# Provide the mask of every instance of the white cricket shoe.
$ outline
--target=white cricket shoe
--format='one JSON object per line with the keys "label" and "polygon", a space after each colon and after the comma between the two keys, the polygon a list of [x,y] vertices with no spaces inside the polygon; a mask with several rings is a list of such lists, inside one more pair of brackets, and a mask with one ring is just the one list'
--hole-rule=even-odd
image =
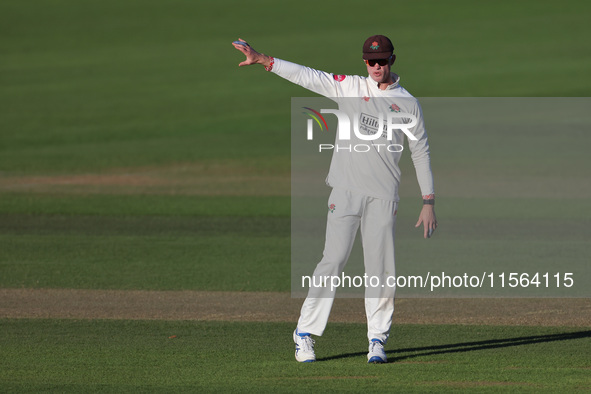
{"label": "white cricket shoe", "polygon": [[314,349],[314,341],[309,334],[304,335],[298,334],[296,329],[293,333],[293,337],[295,344],[295,357],[298,362],[312,362],[316,361]]}
{"label": "white cricket shoe", "polygon": [[374,364],[383,363],[387,363],[387,357],[384,348],[383,344],[380,340],[376,339],[372,339],[369,344],[369,351],[367,356],[368,358],[368,363],[376,363]]}

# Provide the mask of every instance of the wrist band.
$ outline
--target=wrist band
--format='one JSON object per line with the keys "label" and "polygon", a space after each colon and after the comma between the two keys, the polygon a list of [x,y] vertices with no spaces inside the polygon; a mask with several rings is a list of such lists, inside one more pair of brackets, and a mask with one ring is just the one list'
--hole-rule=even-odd
{"label": "wrist band", "polygon": [[423,199],[423,204],[426,205],[435,205],[435,200],[433,199]]}
{"label": "wrist band", "polygon": [[274,63],[274,58],[272,57],[270,57],[270,62],[269,66],[265,66],[265,70],[267,71],[271,71],[273,67]]}

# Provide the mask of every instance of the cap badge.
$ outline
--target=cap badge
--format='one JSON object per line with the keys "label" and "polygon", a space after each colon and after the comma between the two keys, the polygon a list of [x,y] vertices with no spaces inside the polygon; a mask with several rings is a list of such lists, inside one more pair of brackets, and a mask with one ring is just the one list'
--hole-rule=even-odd
{"label": "cap badge", "polygon": [[379,45],[377,41],[374,41],[370,47],[370,49],[376,50],[379,49]]}

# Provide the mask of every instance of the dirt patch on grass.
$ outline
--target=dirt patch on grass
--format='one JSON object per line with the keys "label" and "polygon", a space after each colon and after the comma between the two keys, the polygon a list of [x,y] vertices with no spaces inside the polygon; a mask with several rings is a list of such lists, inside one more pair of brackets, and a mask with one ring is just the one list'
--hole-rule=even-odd
{"label": "dirt patch on grass", "polygon": [[491,387],[500,386],[526,386],[535,387],[532,383],[524,382],[511,382],[489,381],[467,381],[463,382],[441,381],[437,381],[433,382],[423,382],[423,384],[448,387],[451,388],[463,389],[466,388]]}
{"label": "dirt patch on grass", "polygon": [[145,193],[165,195],[175,194],[198,195],[247,195],[286,196],[290,194],[290,176],[289,161],[284,162],[277,159],[277,164],[262,167],[258,164],[246,161],[228,160],[221,162],[196,162],[166,165],[158,167],[142,167],[116,168],[97,173],[22,176],[14,175],[0,177],[0,191],[45,193],[96,194],[140,194]]}
{"label": "dirt patch on grass", "polygon": [[[71,289],[0,289],[0,318],[54,318],[77,319],[136,319],[238,321],[296,322],[303,299],[292,299],[289,293],[253,292],[160,291],[87,290]],[[591,327],[591,299],[397,299],[394,324],[471,324]],[[336,299],[331,316],[331,322],[344,322],[365,323],[364,301],[360,299]]]}
{"label": "dirt patch on grass", "polygon": [[291,379],[292,380],[332,380],[351,379],[355,380],[362,379],[375,379],[378,377],[376,376],[301,376],[297,377],[279,378],[279,380]]}

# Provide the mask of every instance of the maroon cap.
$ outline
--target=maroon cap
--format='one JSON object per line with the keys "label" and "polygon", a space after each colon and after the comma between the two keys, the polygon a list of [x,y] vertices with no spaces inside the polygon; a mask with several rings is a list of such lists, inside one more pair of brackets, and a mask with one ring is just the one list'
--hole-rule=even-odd
{"label": "maroon cap", "polygon": [[365,42],[363,46],[363,59],[367,60],[376,59],[387,59],[393,54],[394,48],[392,43],[388,37],[381,35],[375,35],[368,38]]}

